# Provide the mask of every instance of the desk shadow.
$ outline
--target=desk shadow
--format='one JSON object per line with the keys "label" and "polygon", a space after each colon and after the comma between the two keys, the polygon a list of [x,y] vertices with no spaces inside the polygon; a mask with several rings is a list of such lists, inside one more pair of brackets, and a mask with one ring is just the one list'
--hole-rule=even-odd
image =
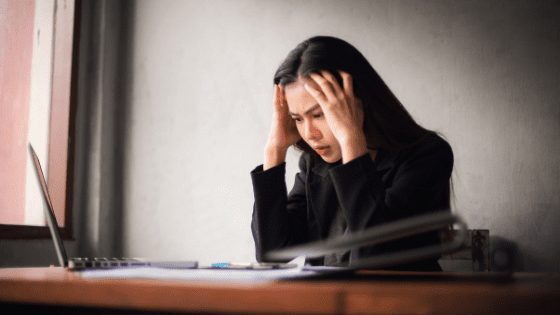
{"label": "desk shadow", "polygon": [[290,279],[297,281],[380,281],[388,282],[387,281],[401,282],[403,281],[424,282],[478,282],[501,283],[510,283],[515,281],[512,273],[502,272],[427,272],[401,271],[367,270],[351,271],[346,270],[344,271],[337,271],[320,273],[306,278]]}

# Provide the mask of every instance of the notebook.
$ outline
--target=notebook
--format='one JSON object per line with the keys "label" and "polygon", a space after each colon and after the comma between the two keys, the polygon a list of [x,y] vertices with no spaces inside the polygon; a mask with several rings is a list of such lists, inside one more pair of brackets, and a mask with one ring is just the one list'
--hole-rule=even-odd
{"label": "notebook", "polygon": [[102,269],[119,268],[142,267],[172,268],[173,269],[190,269],[198,267],[198,261],[183,261],[147,260],[136,258],[81,257],[68,258],[66,252],[55,217],[53,207],[44,174],[39,160],[31,144],[29,144],[29,149],[37,176],[41,187],[43,198],[46,204],[45,210],[45,214],[60,266],[74,271],[78,271],[88,269]]}

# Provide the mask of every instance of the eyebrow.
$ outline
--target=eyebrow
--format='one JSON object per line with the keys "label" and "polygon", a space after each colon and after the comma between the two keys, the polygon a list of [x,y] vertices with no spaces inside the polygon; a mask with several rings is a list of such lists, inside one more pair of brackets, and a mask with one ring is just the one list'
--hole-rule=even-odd
{"label": "eyebrow", "polygon": [[[315,110],[318,108],[320,108],[320,105],[318,104],[313,105],[312,107],[305,111],[303,115],[306,115]],[[288,113],[292,116],[300,116],[299,114],[290,112]]]}

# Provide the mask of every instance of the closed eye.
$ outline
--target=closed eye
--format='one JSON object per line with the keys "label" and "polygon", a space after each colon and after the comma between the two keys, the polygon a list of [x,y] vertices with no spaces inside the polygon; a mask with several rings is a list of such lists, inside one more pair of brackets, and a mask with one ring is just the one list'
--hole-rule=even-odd
{"label": "closed eye", "polygon": [[292,117],[293,120],[297,123],[298,123],[302,122],[302,118],[298,117]]}
{"label": "closed eye", "polygon": [[312,117],[317,119],[318,118],[319,118],[323,117],[323,113],[321,112],[317,113],[316,113],[312,115]]}

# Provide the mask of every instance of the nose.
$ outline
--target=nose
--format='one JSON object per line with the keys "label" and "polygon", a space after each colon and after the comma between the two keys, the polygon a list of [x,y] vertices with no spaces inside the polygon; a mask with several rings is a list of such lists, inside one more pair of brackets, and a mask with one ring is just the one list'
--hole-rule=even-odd
{"label": "nose", "polygon": [[321,139],[322,135],[319,129],[317,129],[313,122],[308,120],[304,124],[304,138],[307,140],[317,140]]}

